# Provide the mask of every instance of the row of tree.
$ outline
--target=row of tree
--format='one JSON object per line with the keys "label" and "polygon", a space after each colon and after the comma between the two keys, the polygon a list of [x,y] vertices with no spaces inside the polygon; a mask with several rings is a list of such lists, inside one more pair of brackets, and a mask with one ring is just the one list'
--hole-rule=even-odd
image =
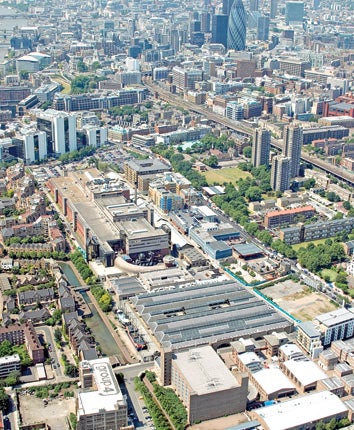
{"label": "row of tree", "polygon": [[94,154],[96,149],[92,146],[89,146],[89,145],[77,150],[62,154],[59,158],[59,159],[62,163],[63,164],[67,164],[74,161],[79,161]]}
{"label": "row of tree", "polygon": [[112,297],[106,289],[100,285],[94,285],[96,286],[92,286],[90,290],[97,301],[102,311],[107,312],[111,311],[113,307],[113,301]]}
{"label": "row of tree", "polygon": [[134,380],[135,389],[141,393],[144,398],[144,402],[153,420],[156,430],[170,430],[170,425],[168,421],[157,404],[154,400],[151,394],[145,384],[137,376]]}
{"label": "row of tree", "polygon": [[83,256],[79,250],[76,250],[74,253],[70,254],[70,259],[86,284],[92,285],[96,282],[96,278],[94,276],[92,271],[87,264]]}

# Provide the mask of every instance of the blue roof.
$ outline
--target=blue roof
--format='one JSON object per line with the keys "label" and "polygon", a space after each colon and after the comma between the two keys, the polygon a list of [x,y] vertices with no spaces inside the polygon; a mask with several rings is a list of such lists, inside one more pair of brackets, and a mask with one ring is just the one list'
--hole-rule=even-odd
{"label": "blue roof", "polygon": [[233,246],[236,252],[241,255],[247,256],[251,255],[260,254],[263,252],[259,247],[251,243],[249,244],[237,244]]}
{"label": "blue roof", "polygon": [[240,424],[230,427],[229,427],[224,430],[249,430],[256,429],[261,424],[256,420],[252,420],[254,421],[251,421]]}

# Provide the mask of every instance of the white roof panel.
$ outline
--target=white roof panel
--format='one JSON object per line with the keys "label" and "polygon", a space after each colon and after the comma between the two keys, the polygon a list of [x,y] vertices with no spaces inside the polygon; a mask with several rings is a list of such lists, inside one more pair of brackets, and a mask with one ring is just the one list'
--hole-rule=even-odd
{"label": "white roof panel", "polygon": [[270,406],[264,407],[254,411],[256,415],[260,417],[265,423],[270,430],[284,430],[300,426],[334,416],[338,414],[346,412],[348,409],[336,395],[328,391],[323,391],[308,395]]}

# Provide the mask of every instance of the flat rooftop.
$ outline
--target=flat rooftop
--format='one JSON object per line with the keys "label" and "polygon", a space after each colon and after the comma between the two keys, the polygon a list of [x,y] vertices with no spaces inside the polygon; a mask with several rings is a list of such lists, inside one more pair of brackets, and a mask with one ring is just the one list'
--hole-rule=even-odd
{"label": "flat rooftop", "polygon": [[177,366],[178,368],[190,385],[195,394],[201,395],[213,393],[217,391],[227,390],[239,387],[239,384],[233,375],[226,366],[212,347],[208,345],[177,353],[173,357],[173,366]]}
{"label": "flat rooftop", "polygon": [[[266,302],[256,296],[236,281],[220,279],[196,282],[189,286],[144,294],[130,298],[133,304],[138,312],[150,327],[158,341],[165,347],[186,348],[200,344],[213,343],[224,340],[228,342],[243,337],[258,336],[275,331],[292,331],[293,323],[288,320]],[[171,282],[171,287],[175,286]]]}
{"label": "flat rooftop", "polygon": [[120,227],[120,229],[125,231],[128,239],[134,239],[141,240],[139,239],[161,236],[166,236],[167,232],[160,228],[155,228],[144,218],[138,218],[138,219],[122,221],[119,221],[115,224]]}
{"label": "flat rooftop", "polygon": [[259,247],[251,243],[249,243],[244,244],[239,244],[233,245],[233,247],[238,254],[242,256],[250,256],[260,254],[264,253],[263,252]]}
{"label": "flat rooftop", "polygon": [[140,274],[140,281],[144,284],[146,288],[153,289],[153,288],[173,286],[177,285],[190,283],[194,281],[194,277],[185,269],[178,267],[173,267],[171,268],[167,268],[162,270],[158,270]]}
{"label": "flat rooftop", "polygon": [[124,406],[125,402],[124,398],[110,363],[109,358],[102,358],[94,360],[80,362],[80,366],[89,368],[92,372],[95,383],[94,387],[89,391],[78,392],[78,403],[79,415],[98,414],[100,410],[113,411],[118,409],[119,405]]}
{"label": "flat rooftop", "polygon": [[266,429],[277,430],[285,430],[291,428],[298,428],[303,425],[324,419],[338,414],[345,413],[348,409],[340,399],[334,394],[328,391],[321,391],[294,399],[258,409],[254,411],[255,415],[259,417],[266,425]]}
{"label": "flat rooftop", "polygon": [[314,319],[315,323],[317,321],[327,327],[330,327],[338,325],[354,319],[354,315],[352,311],[344,308],[342,308],[335,310],[318,316]]}
{"label": "flat rooftop", "polygon": [[150,172],[153,173],[157,171],[155,170],[163,170],[167,171],[171,170],[171,167],[156,158],[150,158],[146,160],[131,159],[126,163],[130,168],[134,170],[138,173],[146,173]]}
{"label": "flat rooftop", "polygon": [[252,376],[262,388],[268,395],[281,391],[288,391],[295,390],[295,385],[291,382],[287,376],[283,374],[281,370],[277,368],[270,368],[268,369],[264,369],[253,373]]}
{"label": "flat rooftop", "polygon": [[327,379],[328,377],[314,362],[310,361],[301,361],[289,360],[284,362],[284,366],[291,372],[301,385],[305,387],[311,385],[320,380]]}

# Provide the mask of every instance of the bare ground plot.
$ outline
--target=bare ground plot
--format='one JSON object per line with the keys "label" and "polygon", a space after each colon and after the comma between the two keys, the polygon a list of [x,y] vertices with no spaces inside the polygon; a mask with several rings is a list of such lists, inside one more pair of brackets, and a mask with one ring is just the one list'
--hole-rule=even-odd
{"label": "bare ground plot", "polygon": [[48,405],[44,406],[42,399],[37,398],[33,395],[19,395],[20,404],[20,408],[23,424],[28,425],[36,423],[44,422],[48,424],[52,430],[62,430],[67,428],[66,417],[69,416],[70,412],[75,412],[75,398],[65,399],[53,399],[49,400]]}
{"label": "bare ground plot", "polygon": [[336,309],[335,305],[331,303],[327,297],[321,293],[313,292],[306,286],[301,285],[292,281],[287,281],[262,290],[262,293],[269,297],[282,308],[298,319],[302,321],[312,320],[316,316],[322,313],[325,313]]}
{"label": "bare ground plot", "polygon": [[243,413],[233,415],[203,422],[202,423],[193,425],[188,428],[191,430],[223,430],[229,427],[239,424],[248,422],[247,414]]}

